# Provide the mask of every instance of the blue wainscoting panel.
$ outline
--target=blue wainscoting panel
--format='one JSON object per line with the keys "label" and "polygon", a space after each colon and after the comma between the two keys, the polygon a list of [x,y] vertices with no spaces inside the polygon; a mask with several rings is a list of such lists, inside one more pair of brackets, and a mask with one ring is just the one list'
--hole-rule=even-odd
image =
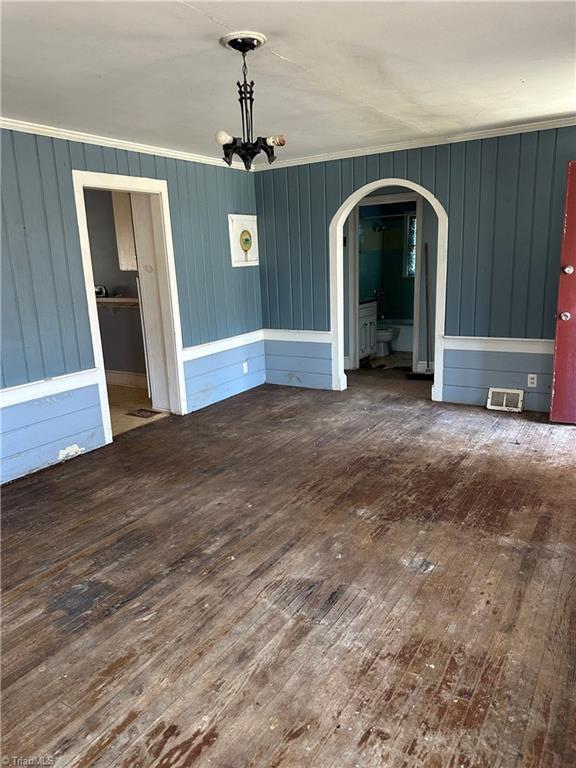
{"label": "blue wainscoting panel", "polygon": [[[507,387],[524,390],[524,410],[546,412],[550,409],[553,358],[551,354],[517,353],[452,350],[446,350],[444,358],[444,382],[443,393],[444,401],[485,406],[489,387]],[[527,386],[528,373],[537,374],[537,386],[532,389]]]}
{"label": "blue wainscoting panel", "polygon": [[9,406],[1,409],[2,432],[1,443],[2,465],[0,481],[5,482],[27,474],[65,459],[101,446],[105,443],[98,388],[96,384]]}
{"label": "blue wainscoting panel", "polygon": [[312,388],[325,389],[332,389],[331,362],[331,344],[322,342],[292,341],[265,341],[266,365],[266,383]]}
{"label": "blue wainscoting panel", "polygon": [[[265,383],[265,365],[264,342],[259,341],[210,355],[187,361],[185,365],[186,393],[189,413]],[[246,361],[249,370],[244,374],[243,365]]]}

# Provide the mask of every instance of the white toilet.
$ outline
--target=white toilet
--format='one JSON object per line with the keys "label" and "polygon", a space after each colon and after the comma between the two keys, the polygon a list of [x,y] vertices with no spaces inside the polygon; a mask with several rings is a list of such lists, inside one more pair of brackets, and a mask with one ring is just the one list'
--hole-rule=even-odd
{"label": "white toilet", "polygon": [[377,351],[377,356],[380,357],[386,356],[390,354],[389,344],[398,336],[398,328],[383,327],[385,328],[378,328],[376,333]]}

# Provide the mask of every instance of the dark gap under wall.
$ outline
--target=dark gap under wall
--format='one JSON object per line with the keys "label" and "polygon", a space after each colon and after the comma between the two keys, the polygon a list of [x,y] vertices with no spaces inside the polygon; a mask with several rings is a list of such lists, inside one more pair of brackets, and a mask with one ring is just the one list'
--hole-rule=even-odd
{"label": "dark gap under wall", "polygon": [[[138,272],[120,270],[119,266],[112,200],[112,193],[105,190],[86,189],[85,194],[86,210],[95,285],[104,285],[110,297],[117,296],[132,298],[138,298],[136,280]],[[145,356],[140,313],[138,305],[128,305],[98,304],[98,315],[106,370],[145,374]]]}

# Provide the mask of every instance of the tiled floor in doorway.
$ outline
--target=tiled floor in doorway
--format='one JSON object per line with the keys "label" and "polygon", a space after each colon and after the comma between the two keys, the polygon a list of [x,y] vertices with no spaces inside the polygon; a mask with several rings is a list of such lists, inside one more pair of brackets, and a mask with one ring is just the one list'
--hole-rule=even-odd
{"label": "tiled floor in doorway", "polygon": [[163,418],[169,414],[165,412],[160,412],[147,418],[127,414],[138,409],[152,409],[152,404],[146,389],[113,385],[108,385],[108,392],[113,434],[114,436],[136,428],[141,427]]}

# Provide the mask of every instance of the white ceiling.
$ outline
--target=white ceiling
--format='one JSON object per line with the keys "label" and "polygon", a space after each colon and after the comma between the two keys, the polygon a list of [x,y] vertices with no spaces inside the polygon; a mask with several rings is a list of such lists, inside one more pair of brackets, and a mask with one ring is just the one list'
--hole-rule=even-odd
{"label": "white ceiling", "polygon": [[277,153],[283,160],[415,140],[427,143],[435,137],[567,116],[575,111],[575,4],[571,2],[266,2],[184,2],[3,2],[2,7],[2,103],[5,117],[216,157],[221,153],[213,138],[217,128],[238,134],[240,118],[235,83],[240,73],[241,57],[217,44],[222,33],[250,28],[268,35],[269,44],[249,57],[250,73],[255,80],[255,126],[257,134],[285,133],[289,144]]}

